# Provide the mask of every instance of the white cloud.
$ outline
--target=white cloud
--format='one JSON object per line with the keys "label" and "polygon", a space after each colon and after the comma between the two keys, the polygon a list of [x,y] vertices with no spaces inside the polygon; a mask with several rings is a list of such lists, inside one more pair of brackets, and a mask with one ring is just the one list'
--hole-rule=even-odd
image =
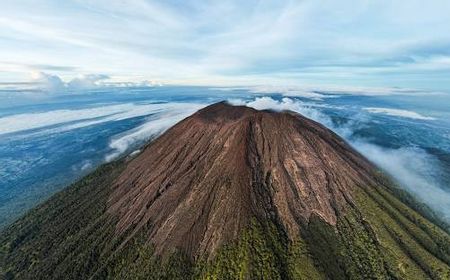
{"label": "white cloud", "polygon": [[285,96],[292,97],[299,97],[311,99],[316,100],[320,100],[328,96],[315,92],[314,90],[310,90],[303,88],[299,86],[275,86],[273,85],[269,86],[256,86],[244,88],[254,93],[261,94],[275,93],[279,93]]}
{"label": "white cloud", "polygon": [[[113,105],[73,110],[57,110],[39,113],[31,113],[10,115],[5,117],[0,118],[0,135],[4,134],[37,129],[44,129],[46,130],[38,133],[52,133],[70,130],[110,121],[118,121],[131,118],[170,111],[184,110],[182,108],[190,108],[190,103],[175,103],[153,104],[137,104],[129,103],[127,104]],[[59,127],[54,128],[55,124]]]}
{"label": "white cloud", "polygon": [[258,97],[251,101],[246,101],[238,99],[229,99],[228,102],[235,105],[243,105],[254,108],[258,110],[270,110],[281,111],[288,110],[292,111],[297,112],[309,118],[319,122],[329,127],[332,127],[332,122],[327,116],[323,114],[318,110],[314,109],[314,106],[298,100],[286,97],[285,97],[280,100],[276,100],[270,97]]}
{"label": "white cloud", "polygon": [[438,178],[434,174],[438,165],[435,159],[423,150],[416,148],[387,149],[371,144],[360,141],[352,142],[352,144],[355,148],[373,162],[382,168],[395,178],[399,183],[411,193],[416,196],[432,208],[436,210],[443,215],[444,220],[450,221],[450,193],[444,190],[434,178]]}
{"label": "white cloud", "polygon": [[132,82],[112,82],[104,85],[110,86],[117,87],[150,87],[163,86],[163,82],[159,81],[151,80],[142,80],[144,81]]}
{"label": "white cloud", "polygon": [[80,75],[66,83],[62,78],[57,75],[43,72],[39,72],[33,71],[31,74],[32,82],[38,83],[38,88],[45,90],[49,92],[54,92],[63,91],[67,89],[88,89],[102,86],[106,86],[111,85],[104,82],[110,79],[109,75],[102,74],[86,74]]}
{"label": "white cloud", "polygon": [[90,169],[94,166],[93,165],[92,161],[88,160],[86,160],[82,162],[82,166],[80,168],[81,171],[85,171]]}
{"label": "white cloud", "polygon": [[258,110],[264,110],[269,109],[278,111],[289,110],[295,111],[299,109],[301,105],[299,101],[295,101],[289,98],[284,98],[280,101],[274,99],[269,97],[258,97],[260,98],[255,98],[255,100],[246,103],[246,106],[254,108]]}
{"label": "white cloud", "polygon": [[109,162],[121,155],[137,144],[148,140],[153,137],[157,136],[178,122],[205,106],[201,104],[173,104],[170,109],[149,118],[144,124],[140,126],[115,137],[111,140],[109,146],[113,151],[105,156],[105,160]]}
{"label": "white cloud", "polygon": [[47,90],[51,91],[55,91],[59,90],[64,89],[65,85],[65,84],[61,79],[61,78],[56,75],[54,75],[42,72],[32,72],[31,77],[32,77],[32,81],[38,83],[40,87],[42,87]]}
{"label": "white cloud", "polygon": [[327,98],[334,98],[340,96],[350,95],[357,96],[385,96],[392,95],[415,96],[422,96],[441,95],[446,93],[435,91],[429,91],[406,88],[378,87],[367,87],[345,86],[333,86],[291,85],[287,86],[282,84],[270,85],[242,86],[238,87],[215,87],[210,89],[226,91],[240,91],[244,90],[256,94],[280,94],[287,97],[300,97],[315,100],[321,100]]}
{"label": "white cloud", "polygon": [[63,92],[69,89],[72,93],[82,89],[91,89],[103,87],[149,87],[162,86],[164,82],[156,80],[140,79],[136,81],[123,81],[118,77],[111,77],[105,74],[82,74],[66,82],[60,77],[58,75],[37,71],[31,72],[32,83],[18,83],[22,90],[26,86],[32,89],[38,88],[47,92]]}
{"label": "white cloud", "polygon": [[[0,15],[0,61],[10,61],[18,65],[55,65],[76,69],[80,73],[107,73],[111,76],[147,76],[170,83],[209,84],[226,84],[239,85],[242,80],[254,85],[267,79],[280,80],[288,79],[291,83],[300,84],[307,82],[315,84],[345,84],[375,86],[385,85],[411,87],[411,83],[420,88],[445,86],[449,67],[448,47],[450,40],[447,30],[449,25],[449,2],[444,0],[433,0],[424,7],[422,1],[410,0],[407,5],[401,1],[333,1],[329,0],[281,1],[214,1],[210,2],[184,1],[182,5],[166,1],[154,1],[132,0],[125,2],[117,0],[77,1],[68,6],[56,1],[37,0],[31,11],[27,1],[4,1]],[[0,69],[19,76],[26,70],[0,64]],[[421,74],[421,79],[417,79],[407,73]]]}
{"label": "white cloud", "polygon": [[379,114],[383,114],[391,116],[414,119],[423,120],[435,120],[435,118],[427,116],[425,116],[413,111],[399,109],[387,108],[369,107],[363,108],[363,109],[371,113]]}
{"label": "white cloud", "polygon": [[131,104],[125,104],[123,105],[114,105],[90,108],[89,109],[67,110],[57,110],[39,113],[29,113],[12,115],[0,118],[0,134],[4,134],[40,128],[71,122],[92,119],[126,112],[135,107]]}
{"label": "white cloud", "polygon": [[87,75],[82,75],[74,79],[67,83],[68,88],[79,89],[94,88],[102,85],[101,83],[102,81],[110,79],[111,78],[107,75],[101,74],[85,74]]}

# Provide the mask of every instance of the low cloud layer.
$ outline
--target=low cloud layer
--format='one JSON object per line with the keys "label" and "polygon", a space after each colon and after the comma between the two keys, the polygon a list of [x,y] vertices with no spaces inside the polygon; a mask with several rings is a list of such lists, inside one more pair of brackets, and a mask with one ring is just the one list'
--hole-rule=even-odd
{"label": "low cloud layer", "polygon": [[109,162],[123,154],[131,148],[135,147],[138,144],[147,141],[151,138],[159,135],[172,126],[206,105],[200,104],[172,104],[172,106],[167,107],[161,112],[151,117],[142,125],[115,137],[110,141],[109,146],[113,151],[105,156],[105,160]]}
{"label": "low cloud layer", "polygon": [[329,96],[319,93],[311,89],[294,86],[255,86],[251,87],[244,88],[252,93],[261,94],[279,93],[288,97],[301,97],[316,100],[320,100]]}
{"label": "low cloud layer", "polygon": [[287,86],[283,85],[256,85],[254,86],[228,87],[215,87],[214,90],[231,91],[247,91],[256,95],[279,94],[286,97],[297,97],[315,100],[322,100],[328,98],[335,98],[341,96],[390,96],[394,95],[399,96],[431,96],[442,95],[446,93],[436,91],[418,90],[409,88],[387,87],[367,87],[345,86],[318,86],[296,85]]}
{"label": "low cloud layer", "polygon": [[[46,112],[34,113],[16,114],[0,118],[0,135],[3,134],[19,132],[23,131],[43,128],[66,123],[77,122],[92,119],[101,120],[99,118],[110,116],[114,116],[115,119],[121,119],[137,116],[141,114],[147,114],[148,110],[140,110],[147,107],[142,107],[131,104],[122,104],[80,109],[55,110]],[[110,118],[105,119],[109,120]]]}
{"label": "low cloud layer", "polygon": [[435,118],[423,115],[413,111],[399,109],[387,108],[367,107],[363,109],[371,113],[379,114],[383,114],[391,116],[406,118],[421,120],[434,120]]}
{"label": "low cloud layer", "polygon": [[193,112],[191,108],[200,108],[200,104],[182,103],[168,103],[142,104],[124,103],[126,104],[114,105],[98,106],[90,108],[76,109],[56,110],[45,112],[34,113],[16,114],[0,118],[0,135],[4,134],[24,132],[28,134],[30,130],[34,133],[55,133],[79,128],[101,123],[112,121],[117,121],[154,114],[160,114],[166,112],[174,111],[182,113],[184,107],[187,112]]}
{"label": "low cloud layer", "polygon": [[[337,125],[326,115],[319,110],[316,105],[301,101],[293,98],[285,97],[280,100],[276,100],[270,97],[258,97],[252,100],[234,99],[228,101],[233,104],[249,106],[260,110],[267,109],[279,111],[286,110],[294,111],[323,124],[343,137],[354,147],[372,161],[388,172],[406,189],[443,215],[450,222],[450,193],[445,191],[438,179],[438,168],[437,160],[425,151],[417,148],[405,147],[398,149],[389,149],[372,144],[366,139],[356,138],[354,133],[357,128],[370,120],[371,112],[362,112],[362,116],[353,116],[354,120],[343,125]],[[105,156],[105,160],[109,161],[131,151],[137,146],[151,138],[160,134],[173,125],[205,105],[194,103],[175,103],[141,104],[127,103],[119,105],[109,105],[70,110],[57,110],[39,113],[16,114],[0,118],[0,135],[11,134],[29,136],[33,133],[54,133],[107,122],[123,120],[141,116],[148,116],[146,121],[141,125],[111,138],[109,144],[110,152]]]}
{"label": "low cloud layer", "polygon": [[[270,97],[258,97],[251,101],[247,101],[240,99],[229,99],[228,102],[234,105],[244,105],[259,110],[269,110],[282,111],[287,110],[297,112],[307,117],[323,124],[328,127],[332,127],[333,125],[332,121],[326,115],[322,114],[319,110],[315,109],[313,105],[297,100],[291,98],[285,97],[280,100],[276,100]],[[344,133],[344,128],[340,130]]]}
{"label": "low cloud layer", "polygon": [[435,158],[421,149],[412,147],[407,147],[396,149],[387,149],[360,140],[351,142],[354,147],[373,162],[385,170],[397,180],[404,188],[427,204],[427,205],[436,210],[443,215],[444,220],[450,222],[450,193],[441,187],[436,172],[438,164]]}

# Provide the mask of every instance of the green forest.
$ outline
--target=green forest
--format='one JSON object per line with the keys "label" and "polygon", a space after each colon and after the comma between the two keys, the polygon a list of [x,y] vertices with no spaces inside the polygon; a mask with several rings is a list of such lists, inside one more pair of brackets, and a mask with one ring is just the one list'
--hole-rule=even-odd
{"label": "green forest", "polygon": [[[444,225],[425,208],[393,184],[388,185],[389,179],[381,180],[378,188],[362,186],[355,191],[355,205],[347,210],[339,219],[335,227],[326,223],[318,216],[312,216],[299,234],[297,240],[289,240],[281,224],[277,220],[265,221],[253,219],[239,239],[222,246],[213,256],[190,259],[181,251],[175,251],[165,258],[155,255],[152,245],[148,241],[145,228],[131,238],[126,240],[127,234],[115,235],[115,218],[106,212],[107,202],[114,180],[124,168],[126,161],[120,160],[99,167],[95,172],[80,180],[31,211],[2,232],[0,239],[0,271],[2,279],[450,279],[450,238]],[[426,218],[418,212],[428,213]]]}

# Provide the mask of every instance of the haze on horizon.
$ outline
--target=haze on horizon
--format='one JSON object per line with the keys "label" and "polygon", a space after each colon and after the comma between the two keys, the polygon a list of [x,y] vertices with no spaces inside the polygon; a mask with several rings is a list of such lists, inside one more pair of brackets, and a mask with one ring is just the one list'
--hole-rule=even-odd
{"label": "haze on horizon", "polygon": [[155,1],[133,0],[25,1],[4,1],[0,13],[0,84],[13,86],[19,83],[42,82],[58,83],[84,77],[74,81],[79,83],[106,80],[113,82],[136,82],[151,80],[169,84],[226,85],[274,84],[279,85],[322,85],[368,87],[392,87],[413,88],[434,91],[450,91],[448,80],[450,73],[450,2],[445,0],[349,1],[314,0],[296,1]]}

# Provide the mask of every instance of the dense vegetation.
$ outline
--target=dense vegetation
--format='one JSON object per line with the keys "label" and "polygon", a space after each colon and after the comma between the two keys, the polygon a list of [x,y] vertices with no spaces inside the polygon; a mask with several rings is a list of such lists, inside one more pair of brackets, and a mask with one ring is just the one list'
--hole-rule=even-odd
{"label": "dense vegetation", "polygon": [[123,161],[119,161],[99,167],[96,171],[54,196],[49,200],[33,210],[2,232],[0,239],[0,271],[4,279],[47,279],[51,277],[59,279],[71,279],[82,278],[93,270],[99,263],[99,251],[114,244],[110,239],[113,232],[113,220],[105,215],[106,203],[110,190],[111,183],[120,172],[124,166]]}
{"label": "dense vegetation", "polygon": [[450,279],[450,238],[448,234],[401,201],[415,202],[407,195],[397,195],[398,189],[392,188],[363,186],[354,193],[355,205],[339,218],[335,227],[325,223],[319,216],[313,216],[295,241],[290,241],[278,221],[253,221],[241,235],[240,239],[224,246],[210,258],[191,260],[181,252],[175,251],[168,257],[162,259],[154,255],[152,245],[148,243],[144,229],[125,240],[115,234],[115,218],[106,213],[107,200],[111,190],[111,183],[123,169],[124,161],[117,161],[103,166],[32,211],[2,232],[0,239],[0,278],[5,279],[227,279],[444,279]]}

